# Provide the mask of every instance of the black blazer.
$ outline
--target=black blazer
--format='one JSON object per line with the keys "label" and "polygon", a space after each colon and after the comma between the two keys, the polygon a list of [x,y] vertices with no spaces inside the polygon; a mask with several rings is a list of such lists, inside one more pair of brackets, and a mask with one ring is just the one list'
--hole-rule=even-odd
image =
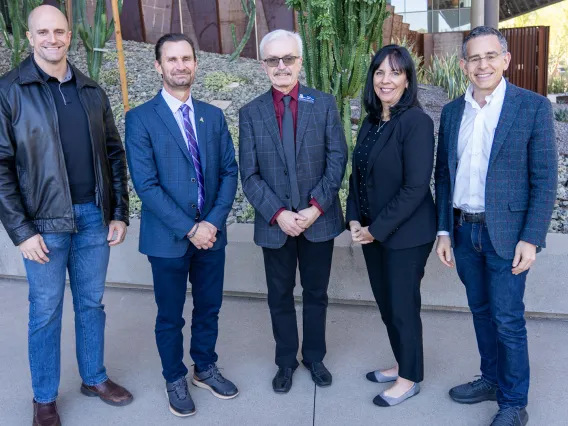
{"label": "black blazer", "polygon": [[[375,239],[392,249],[401,249],[419,246],[434,241],[436,237],[436,210],[430,187],[434,158],[434,131],[432,119],[418,107],[413,107],[405,111],[394,115],[386,125],[379,139],[370,152],[366,182],[370,211],[372,222],[368,230]],[[347,228],[352,220],[361,221],[358,179],[352,174],[349,181],[349,194],[347,200]],[[362,124],[357,140],[357,146],[364,140],[372,126],[367,117]],[[352,172],[356,173],[355,163],[352,163]]]}

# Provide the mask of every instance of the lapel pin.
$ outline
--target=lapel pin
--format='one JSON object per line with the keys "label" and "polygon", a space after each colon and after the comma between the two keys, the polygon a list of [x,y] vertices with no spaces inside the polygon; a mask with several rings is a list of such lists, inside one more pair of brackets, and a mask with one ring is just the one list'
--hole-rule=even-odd
{"label": "lapel pin", "polygon": [[202,122],[203,124],[204,120],[203,117],[200,117],[200,122]]}

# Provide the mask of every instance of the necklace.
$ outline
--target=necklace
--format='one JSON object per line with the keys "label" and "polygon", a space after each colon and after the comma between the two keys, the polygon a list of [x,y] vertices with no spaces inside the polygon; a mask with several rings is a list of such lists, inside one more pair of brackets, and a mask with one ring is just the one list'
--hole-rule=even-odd
{"label": "necklace", "polygon": [[378,130],[377,129],[376,134],[379,134],[382,129],[388,122],[389,121],[385,121],[383,122],[382,120],[379,122],[383,124],[380,124]]}

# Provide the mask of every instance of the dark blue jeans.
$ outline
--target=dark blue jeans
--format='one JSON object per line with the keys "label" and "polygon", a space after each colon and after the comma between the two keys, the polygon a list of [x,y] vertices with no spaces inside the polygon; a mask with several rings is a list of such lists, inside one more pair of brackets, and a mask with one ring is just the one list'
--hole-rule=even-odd
{"label": "dark blue jeans", "polygon": [[190,354],[198,371],[206,370],[209,365],[216,363],[218,358],[215,349],[218,333],[218,316],[222,302],[225,256],[225,249],[212,250],[199,250],[190,244],[186,254],[179,258],[165,258],[148,256],[152,268],[155,298],[158,309],[155,330],[156,340],[162,364],[164,378],[169,382],[173,382],[188,374],[188,370],[183,361],[184,351],[182,330],[185,324],[183,313],[187,290],[188,278],[192,285],[193,308],[192,317]]}
{"label": "dark blue jeans", "polygon": [[500,407],[523,407],[527,406],[530,375],[526,325],[524,317],[524,305],[523,301],[527,271],[519,275],[512,275],[512,259],[504,259],[497,255],[491,243],[487,228],[484,223],[458,223],[454,230],[455,243],[454,252],[458,274],[465,286],[470,309],[473,315],[474,326],[481,359],[481,373],[486,380],[498,386],[497,399]]}
{"label": "dark blue jeans", "polygon": [[74,234],[68,233],[47,233],[42,236],[49,251],[47,255],[50,261],[43,265],[30,260],[24,259],[29,287],[29,359],[34,397],[37,402],[48,403],[57,399],[60,376],[60,343],[63,302],[65,286],[66,271],[68,270],[75,314],[76,354],[81,377],[84,383],[91,386],[99,384],[107,380],[106,370],[104,366],[104,331],[106,318],[102,301],[110,252],[110,248],[107,241],[108,227],[103,224],[102,211],[93,203],[73,205],[78,232]]}

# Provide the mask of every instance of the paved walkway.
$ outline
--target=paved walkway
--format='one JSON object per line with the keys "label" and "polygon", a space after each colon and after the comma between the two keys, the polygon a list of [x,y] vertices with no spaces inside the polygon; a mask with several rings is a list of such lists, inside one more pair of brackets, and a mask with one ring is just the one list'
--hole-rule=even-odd
{"label": "paved walkway", "polygon": [[[226,300],[220,317],[219,364],[225,375],[237,383],[242,393],[235,400],[219,401],[207,391],[190,387],[198,411],[195,417],[177,420],[167,409],[163,381],[153,333],[155,310],[152,292],[109,288],[105,297],[107,317],[106,363],[110,377],[129,388],[135,394],[135,402],[124,408],[111,407],[78,393],[80,382],[75,361],[71,296],[67,291],[64,313],[62,367],[59,406],[64,426],[117,425],[156,426],[178,424],[248,426],[313,426],[399,425],[404,426],[488,426],[497,404],[488,402],[472,406],[454,404],[447,395],[448,387],[472,379],[477,372],[478,361],[470,314],[427,312],[423,314],[426,364],[426,378],[420,395],[397,407],[386,409],[373,406],[371,399],[386,386],[367,382],[363,376],[368,370],[391,365],[393,358],[387,342],[385,329],[375,308],[337,305],[330,306],[328,317],[328,353],[326,364],[334,375],[334,385],[326,389],[316,389],[304,368],[299,368],[294,377],[294,386],[288,395],[274,395],[270,383],[275,370],[273,362],[273,343],[268,311],[265,301],[230,298]],[[12,426],[29,425],[31,421],[31,394],[27,355],[27,288],[25,282],[0,280],[0,424]],[[528,320],[532,372],[532,380],[529,410],[531,426],[568,425],[568,406],[566,394],[566,378],[568,374],[568,322],[548,320]],[[190,316],[192,299],[188,297],[186,319]]]}

